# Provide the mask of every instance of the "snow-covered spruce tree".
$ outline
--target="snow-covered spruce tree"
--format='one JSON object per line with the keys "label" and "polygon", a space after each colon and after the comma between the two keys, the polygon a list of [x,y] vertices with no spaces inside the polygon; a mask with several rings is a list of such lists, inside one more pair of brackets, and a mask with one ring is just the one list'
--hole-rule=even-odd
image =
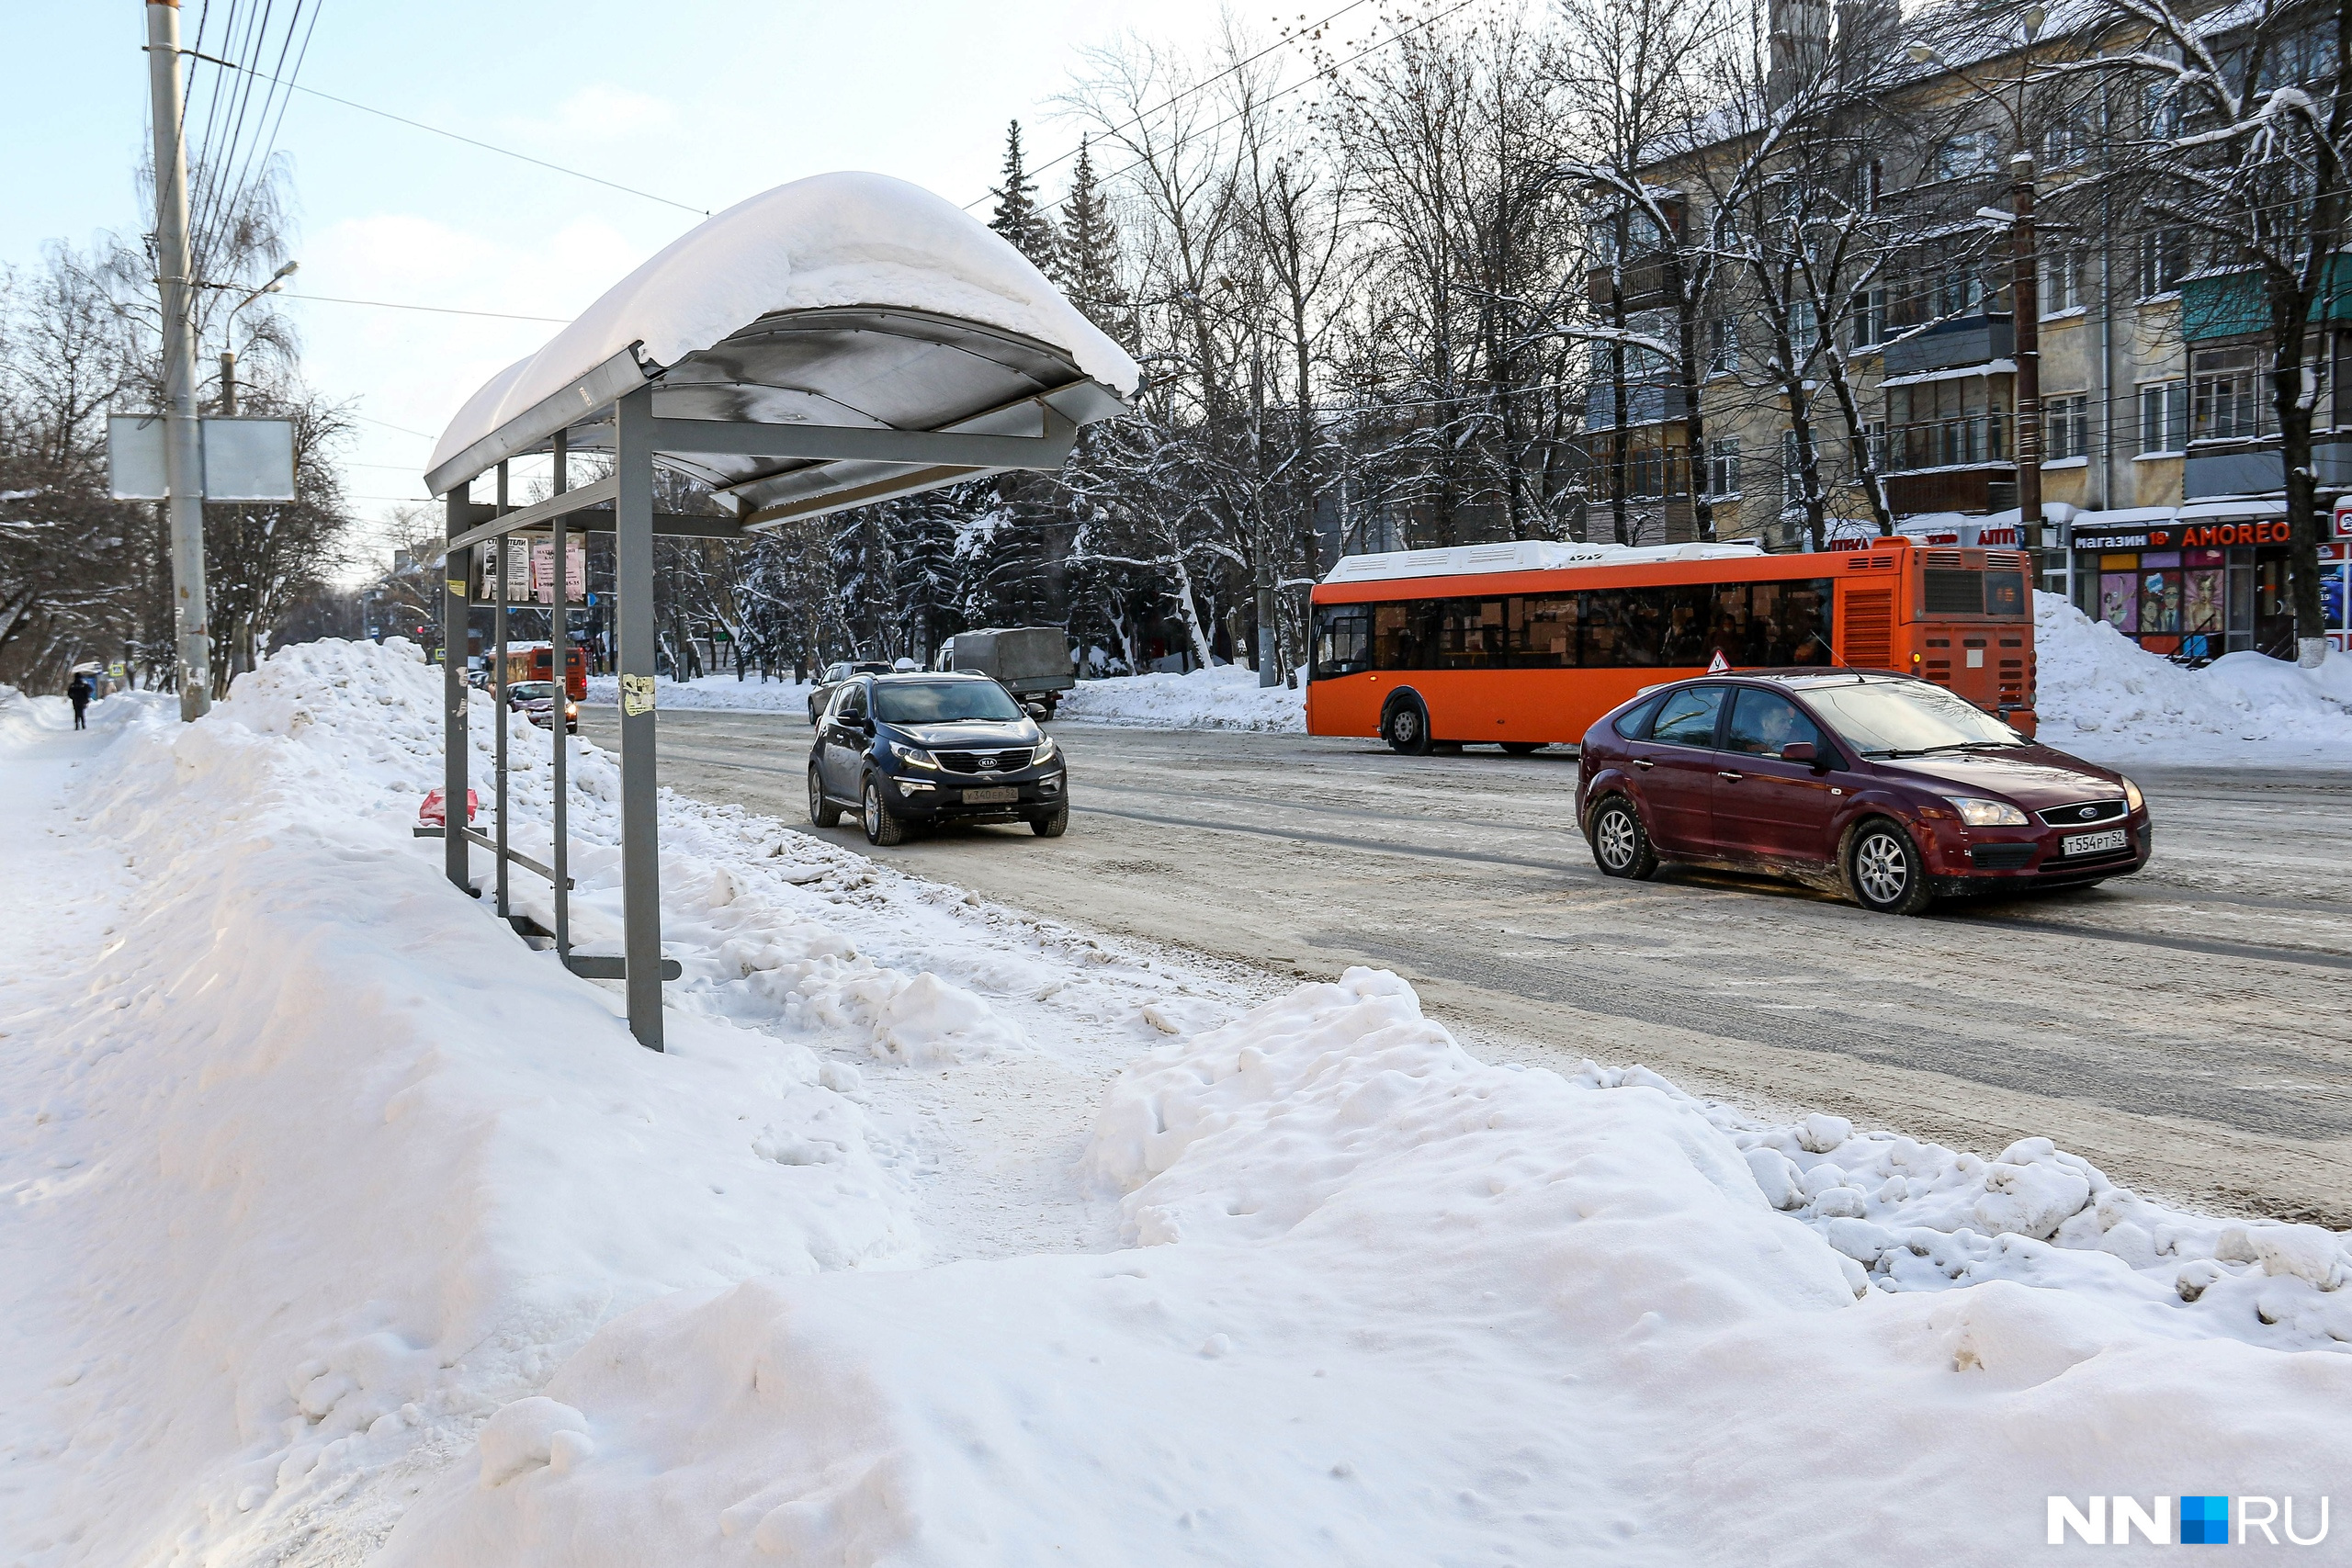
{"label": "snow-covered spruce tree", "polygon": [[2256,321],[2266,340],[2270,404],[2282,460],[2285,512],[2290,530],[2290,582],[2299,662],[2315,667],[2326,653],[2317,550],[2320,527],[2312,434],[2331,321],[2340,320],[2352,282],[2346,227],[2352,154],[2352,5],[2299,0],[2246,0],[2222,6],[2163,0],[2102,0],[2089,31],[2107,44],[2098,56],[2052,69],[2108,79],[2132,124],[2110,127],[2147,230],[2182,230],[2196,242],[2199,270],[2230,280],[2205,292],[2208,309]]}
{"label": "snow-covered spruce tree", "polygon": [[999,184],[991,193],[998,200],[989,225],[1049,276],[1056,269],[1057,237],[1051,221],[1039,208],[1035,199],[1037,186],[1027,175],[1020,124],[1017,119],[1009,123],[1006,149]]}

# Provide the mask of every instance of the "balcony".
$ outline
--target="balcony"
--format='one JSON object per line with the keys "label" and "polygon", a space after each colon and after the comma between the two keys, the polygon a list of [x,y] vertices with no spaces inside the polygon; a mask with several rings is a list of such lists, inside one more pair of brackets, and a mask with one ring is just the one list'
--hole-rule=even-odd
{"label": "balcony", "polygon": [[[1648,385],[1629,385],[1624,389],[1625,427],[1630,429],[1682,421],[1688,406],[1681,388]],[[1601,432],[1617,428],[1615,389],[1605,380],[1588,389],[1585,428],[1589,432]]]}
{"label": "balcony", "polygon": [[2011,357],[2014,350],[2013,321],[2008,316],[1976,316],[1942,323],[1917,334],[1887,343],[1883,352],[1882,375],[1887,378],[1989,363]]}
{"label": "balcony", "polygon": [[[1662,308],[1669,303],[1664,258],[1657,254],[1631,258],[1616,272],[1614,280],[1623,289],[1624,309],[1630,312]],[[1604,313],[1610,310],[1613,270],[1606,265],[1588,270],[1588,300],[1591,309]]]}
{"label": "balcony", "polygon": [[2013,461],[2009,446],[2009,417],[2006,412],[1996,412],[1891,426],[1886,434],[1885,463],[1888,473],[1936,469],[2004,466]]}

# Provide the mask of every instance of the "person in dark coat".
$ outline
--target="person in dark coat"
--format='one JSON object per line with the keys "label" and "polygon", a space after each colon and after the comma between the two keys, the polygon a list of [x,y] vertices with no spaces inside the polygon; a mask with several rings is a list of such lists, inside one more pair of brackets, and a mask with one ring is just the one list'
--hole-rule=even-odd
{"label": "person in dark coat", "polygon": [[73,706],[75,730],[86,729],[86,709],[95,694],[95,687],[86,675],[77,672],[69,685],[66,694]]}

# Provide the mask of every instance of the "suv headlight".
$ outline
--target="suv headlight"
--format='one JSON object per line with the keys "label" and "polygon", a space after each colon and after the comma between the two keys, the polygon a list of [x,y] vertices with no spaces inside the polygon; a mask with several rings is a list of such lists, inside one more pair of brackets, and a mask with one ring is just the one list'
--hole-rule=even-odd
{"label": "suv headlight", "polygon": [[1973,797],[1948,797],[1963,822],[1975,826],[2028,826],[2029,819],[2022,810],[2011,804]]}
{"label": "suv headlight", "polygon": [[935,770],[939,765],[933,756],[926,750],[893,740],[889,742],[888,748],[890,754],[902,762],[912,767]]}
{"label": "suv headlight", "polygon": [[2139,787],[2127,777],[2122,780],[2128,812],[2137,812],[2144,807],[2144,799]]}
{"label": "suv headlight", "polygon": [[1052,738],[1045,737],[1032,753],[1031,762],[1033,766],[1046,763],[1054,760],[1057,755],[1057,749]]}

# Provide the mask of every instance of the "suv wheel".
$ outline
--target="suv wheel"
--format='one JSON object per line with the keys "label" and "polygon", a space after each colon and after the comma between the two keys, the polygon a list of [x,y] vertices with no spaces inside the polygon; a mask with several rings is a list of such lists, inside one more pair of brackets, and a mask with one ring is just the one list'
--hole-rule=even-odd
{"label": "suv wheel", "polygon": [[808,815],[813,824],[820,828],[831,828],[839,823],[842,809],[829,801],[824,793],[820,772],[813,762],[808,771]]}
{"label": "suv wheel", "polygon": [[1611,795],[1596,809],[1591,819],[1590,840],[1597,865],[1604,875],[1636,880],[1647,880],[1657,870],[1660,863],[1633,805],[1622,795]]}
{"label": "suv wheel", "polygon": [[1407,755],[1426,755],[1430,749],[1428,714],[1425,706],[1418,696],[1408,694],[1392,700],[1382,720],[1382,734],[1394,751]]}
{"label": "suv wheel", "polygon": [[1069,808],[1066,802],[1055,808],[1050,814],[1030,818],[1030,824],[1035,834],[1041,838],[1058,838],[1066,832],[1069,818]]}
{"label": "suv wheel", "polygon": [[869,778],[864,786],[863,825],[870,843],[884,847],[899,844],[904,838],[905,825],[902,819],[893,813],[883,797],[876,781]]}
{"label": "suv wheel", "polygon": [[1917,915],[1930,902],[1931,892],[1918,849],[1902,827],[1887,818],[1876,818],[1864,822],[1854,833],[1848,851],[1846,865],[1849,886],[1858,904],[1874,912],[1896,915]]}

